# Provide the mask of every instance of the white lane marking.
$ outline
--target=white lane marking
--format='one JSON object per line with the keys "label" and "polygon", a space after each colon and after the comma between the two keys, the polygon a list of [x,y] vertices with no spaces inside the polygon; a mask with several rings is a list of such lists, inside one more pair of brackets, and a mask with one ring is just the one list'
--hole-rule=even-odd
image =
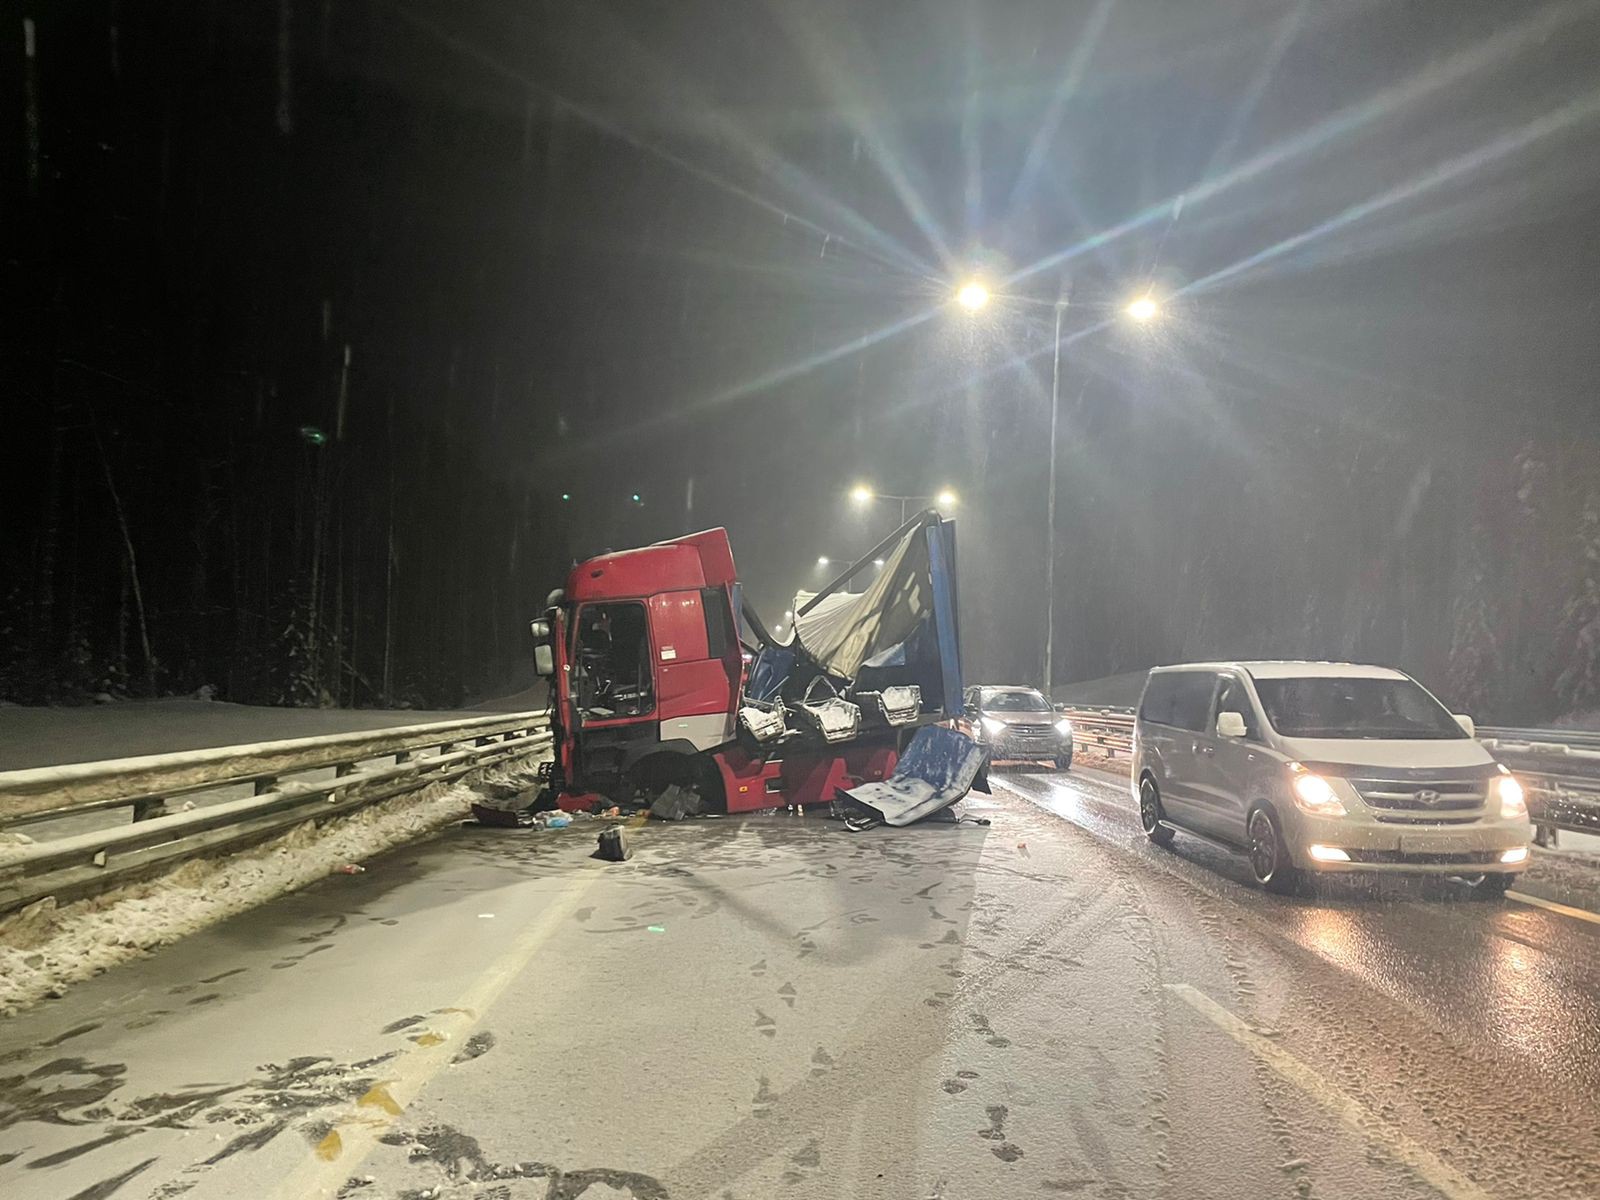
{"label": "white lane marking", "polygon": [[415,1043],[384,1067],[389,1073],[377,1086],[333,1118],[333,1130],[300,1166],[283,1179],[272,1195],[278,1200],[304,1200],[308,1197],[332,1196],[373,1150],[379,1139],[438,1072],[446,1068],[466,1037],[544,944],[557,930],[604,872],[597,870],[550,904],[450,1007],[437,1011],[427,1030],[443,1039],[425,1045]]}
{"label": "white lane marking", "polygon": [[1529,905],[1538,907],[1577,919],[1600,924],[1600,914],[1508,889],[1505,894],[1507,898]]}
{"label": "white lane marking", "polygon": [[1344,1124],[1378,1145],[1450,1200],[1493,1200],[1492,1195],[1335,1086],[1277,1044],[1255,1032],[1249,1025],[1190,984],[1170,983],[1163,985],[1263,1061],[1272,1070],[1338,1116]]}

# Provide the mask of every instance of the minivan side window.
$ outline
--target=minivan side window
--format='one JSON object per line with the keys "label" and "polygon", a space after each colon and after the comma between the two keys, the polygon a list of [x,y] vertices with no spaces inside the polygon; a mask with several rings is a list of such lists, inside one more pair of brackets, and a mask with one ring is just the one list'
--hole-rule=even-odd
{"label": "minivan side window", "polygon": [[1211,704],[1217,676],[1208,672],[1159,672],[1150,676],[1140,710],[1140,717],[1149,722],[1174,726],[1196,732],[1204,732],[1211,717]]}

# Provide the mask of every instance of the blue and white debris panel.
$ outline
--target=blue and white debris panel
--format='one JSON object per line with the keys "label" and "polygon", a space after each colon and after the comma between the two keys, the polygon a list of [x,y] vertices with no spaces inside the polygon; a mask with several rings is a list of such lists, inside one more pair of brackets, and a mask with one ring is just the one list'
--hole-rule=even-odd
{"label": "blue and white debris panel", "polygon": [[868,783],[845,791],[845,795],[876,812],[888,826],[905,826],[947,808],[966,795],[988,762],[988,750],[958,730],[932,725],[918,729],[889,780]]}

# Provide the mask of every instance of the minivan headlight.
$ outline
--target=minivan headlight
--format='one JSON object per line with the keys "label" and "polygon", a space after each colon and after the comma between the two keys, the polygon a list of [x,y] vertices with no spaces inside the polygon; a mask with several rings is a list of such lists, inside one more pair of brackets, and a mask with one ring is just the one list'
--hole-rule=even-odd
{"label": "minivan headlight", "polygon": [[1494,777],[1490,786],[1500,802],[1500,814],[1503,819],[1528,819],[1528,813],[1524,790],[1518,780],[1513,775],[1505,774]]}
{"label": "minivan headlight", "polygon": [[1346,815],[1347,810],[1326,779],[1308,770],[1300,763],[1293,763],[1289,766],[1293,773],[1292,788],[1296,805],[1303,811],[1313,815],[1325,817],[1340,817]]}

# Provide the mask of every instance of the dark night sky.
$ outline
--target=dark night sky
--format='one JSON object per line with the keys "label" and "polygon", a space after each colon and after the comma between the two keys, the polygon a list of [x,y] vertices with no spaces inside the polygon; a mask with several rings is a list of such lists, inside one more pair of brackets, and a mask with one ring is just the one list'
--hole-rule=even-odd
{"label": "dark night sky", "polygon": [[[30,642],[10,668],[35,678],[81,642],[96,661],[127,636],[127,573],[103,478],[124,480],[125,517],[149,584],[163,688],[220,678],[246,651],[264,665],[237,698],[261,698],[276,625],[308,587],[340,613],[352,675],[374,680],[375,598],[384,595],[393,653],[429,698],[453,699],[518,677],[522,626],[569,555],[725,523],[756,602],[774,617],[817,557],[861,551],[899,515],[885,504],[864,518],[844,498],[858,479],[889,492],[959,491],[968,674],[1036,680],[1041,636],[1052,301],[1066,293],[1057,592],[1058,681],[1208,654],[1340,655],[1393,660],[1491,711],[1544,716],[1587,695],[1560,688],[1569,607],[1585,586],[1583,511],[1600,478],[1596,279],[1600,277],[1600,3],[1350,2],[685,3],[288,0],[170,4],[158,16],[105,1],[7,6],[1,209],[11,323],[4,383],[26,410],[7,487],[8,622]],[[956,281],[977,270],[1000,295],[979,319],[947,303]],[[1149,287],[1167,303],[1160,323],[1134,329],[1115,315],[1126,296]],[[311,460],[295,429],[330,425],[343,386],[350,430]],[[405,551],[398,581],[378,546],[393,529]],[[18,26],[37,23],[32,91]],[[271,614],[244,629],[245,590]],[[353,685],[338,698],[370,704],[383,688]],[[278,513],[247,538],[238,513]]]}

